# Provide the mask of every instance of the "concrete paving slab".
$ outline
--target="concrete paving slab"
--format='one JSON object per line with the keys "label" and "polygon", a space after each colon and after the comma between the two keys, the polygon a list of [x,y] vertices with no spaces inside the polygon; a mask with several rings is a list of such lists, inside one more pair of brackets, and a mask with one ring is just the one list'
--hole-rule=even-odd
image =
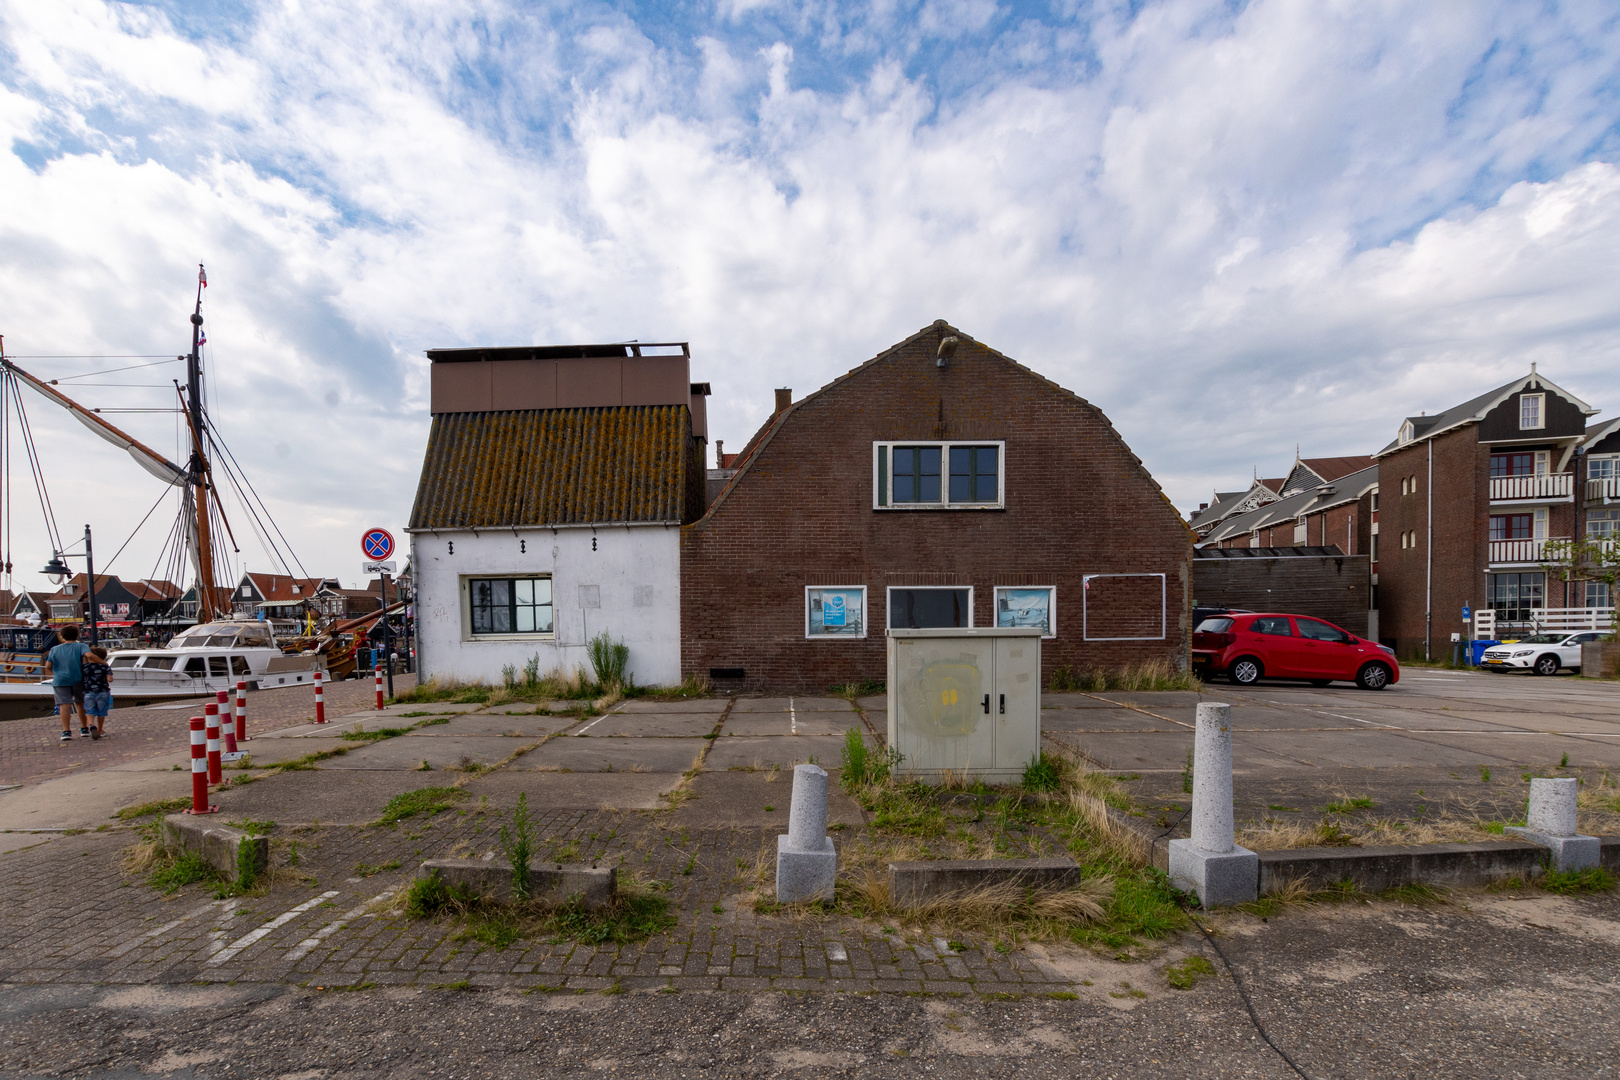
{"label": "concrete paving slab", "polygon": [[1480,763],[1501,766],[1509,763],[1498,742],[1487,751],[1460,748],[1448,740],[1422,739],[1409,733],[1368,729],[1307,732],[1252,732],[1247,738],[1234,734],[1234,769],[1265,768],[1273,764],[1267,757],[1310,768],[1400,768],[1416,766],[1473,767]]}
{"label": "concrete paving slab", "polygon": [[1080,732],[1084,731],[1115,732],[1142,731],[1142,732],[1188,730],[1181,726],[1132,710],[1115,708],[1089,709],[1043,709],[1041,713],[1041,731]]}
{"label": "concrete paving slab", "polygon": [[[793,776],[787,771],[742,772],[703,772],[691,780],[693,797],[669,813],[667,828],[778,828],[786,834]],[[829,770],[828,805],[828,825],[842,824],[858,828],[865,819],[858,803],[841,790],[837,768]],[[836,844],[839,833],[833,829]]]}
{"label": "concrete paving slab", "polygon": [[1516,767],[1538,770],[1556,767],[1566,753],[1572,765],[1620,767],[1620,739],[1600,739],[1541,734],[1516,735],[1506,734],[1487,735],[1422,733],[1410,736],[1415,741],[1447,748],[1447,761],[1467,764],[1477,761],[1500,761]]}
{"label": "concrete paving slab", "polygon": [[871,715],[880,716],[885,713],[887,706],[887,699],[886,694],[878,694],[858,697],[856,703],[860,709]]}
{"label": "concrete paving slab", "polygon": [[446,723],[420,725],[410,734],[414,737],[475,736],[515,736],[525,738],[538,738],[551,733],[566,730],[576,723],[573,718],[529,715],[515,716],[486,712],[452,718]]}
{"label": "concrete paving slab", "polygon": [[1568,713],[1555,712],[1544,709],[1517,710],[1505,715],[1499,711],[1464,706],[1441,714],[1437,721],[1456,720],[1455,727],[1466,727],[1484,731],[1511,729],[1564,734],[1575,733],[1620,736],[1620,724],[1613,718],[1601,718],[1572,711]]}
{"label": "concrete paving slab", "polygon": [[854,711],[854,707],[847,699],[826,697],[794,697],[790,698],[745,698],[737,700],[732,712],[733,716],[744,713],[788,713],[791,707],[796,712],[829,712],[848,713]]}
{"label": "concrete paving slab", "polygon": [[[327,737],[316,739],[279,740],[273,739],[254,739],[240,746],[256,765],[278,764],[297,759],[309,754],[337,748],[353,748],[362,744],[344,741],[333,733]],[[173,771],[176,764],[189,775],[189,752],[178,749],[175,753],[111,766],[108,771]],[[231,763],[226,764],[227,773],[235,771]]]}
{"label": "concrete paving slab", "polygon": [[1187,754],[1193,747],[1193,731],[1163,733],[1115,734],[1052,732],[1046,737],[1076,751],[1108,770],[1117,771],[1181,770],[1185,767]]}
{"label": "concrete paving slab", "polygon": [[190,771],[182,773],[160,770],[120,771],[106,769],[78,773],[0,792],[0,829],[94,828],[113,823],[113,815],[118,809],[155,800],[190,796]]}
{"label": "concrete paving slab", "polygon": [[516,805],[520,793],[526,795],[530,810],[659,810],[666,805],[661,796],[678,785],[682,777],[673,773],[570,773],[519,771],[509,768],[471,780],[465,787],[476,802],[486,796],[491,807],[506,809]]}
{"label": "concrete paving slab", "polygon": [[323,824],[364,824],[376,820],[391,797],[429,786],[448,786],[458,774],[372,770],[339,770],[318,769],[276,774],[239,788],[220,790],[212,799],[225,812],[262,820],[275,820],[279,825],[302,824],[318,821]]}
{"label": "concrete paving slab", "polygon": [[323,761],[320,766],[324,770],[347,771],[409,771],[419,769],[425,760],[434,771],[441,771],[458,764],[465,758],[483,765],[492,765],[508,757],[523,744],[521,740],[497,736],[418,737],[408,735],[366,744],[358,744],[345,755]]}
{"label": "concrete paving slab", "polygon": [[734,713],[728,718],[722,736],[757,736],[796,735],[841,735],[849,730],[861,727],[861,716],[854,712],[798,712],[791,713]]}
{"label": "concrete paving slab", "polygon": [[[812,757],[823,767],[836,766],[841,759],[843,736],[822,736],[740,737],[724,737],[717,739],[705,762],[705,771],[721,771],[733,768],[769,768],[774,765],[786,770],[797,764],[808,763]],[[868,745],[876,747],[868,737]]]}
{"label": "concrete paving slab", "polygon": [[682,773],[690,769],[706,744],[705,740],[672,738],[606,738],[561,736],[550,740],[543,746],[519,759],[507,768],[518,771],[563,770],[584,773],[641,771],[659,773]]}
{"label": "concrete paving slab", "polygon": [[575,730],[587,732],[590,737],[649,737],[702,738],[713,731],[719,718],[718,714],[684,713],[663,714],[646,712],[612,714],[595,721],[587,720],[579,724]]}
{"label": "concrete paving slab", "polygon": [[[1100,708],[1116,708],[1119,706],[1087,694],[1068,692],[1047,692],[1042,694],[1043,707],[1073,709]],[[1114,701],[1120,700],[1115,696]]]}
{"label": "concrete paving slab", "polygon": [[717,717],[727,709],[728,701],[721,699],[711,699],[698,698],[694,699],[669,701],[639,700],[626,701],[614,707],[616,712],[635,713],[645,712],[670,714],[675,713],[708,714]]}

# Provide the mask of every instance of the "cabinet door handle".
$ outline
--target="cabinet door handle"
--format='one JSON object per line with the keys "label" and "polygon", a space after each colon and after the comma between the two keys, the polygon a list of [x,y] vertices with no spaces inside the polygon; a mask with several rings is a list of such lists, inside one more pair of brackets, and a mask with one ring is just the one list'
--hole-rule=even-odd
{"label": "cabinet door handle", "polygon": [[985,715],[988,715],[990,711],[990,696],[988,693],[984,695],[982,704]]}
{"label": "cabinet door handle", "polygon": [[1005,694],[1001,694],[999,697],[999,710],[1000,714],[1005,714]]}

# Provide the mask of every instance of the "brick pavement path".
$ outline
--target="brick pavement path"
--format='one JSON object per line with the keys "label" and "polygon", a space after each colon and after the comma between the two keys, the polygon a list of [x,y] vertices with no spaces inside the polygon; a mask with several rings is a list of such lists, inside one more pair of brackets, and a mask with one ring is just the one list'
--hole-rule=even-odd
{"label": "brick pavement path", "polygon": [[[172,750],[185,754],[189,739],[188,717],[200,713],[207,699],[196,698],[194,710],[182,708],[114,708],[107,721],[108,737],[96,742],[76,738],[66,745],[59,742],[60,722],[55,716],[0,721],[0,785],[26,784],[146,758]],[[247,699],[247,724],[249,733],[273,730],[307,722],[313,718],[313,689],[307,686],[248,691]],[[361,710],[373,702],[374,684],[370,679],[330,682],[325,689],[326,706],[330,716]],[[394,676],[396,693],[414,685],[415,675]]]}

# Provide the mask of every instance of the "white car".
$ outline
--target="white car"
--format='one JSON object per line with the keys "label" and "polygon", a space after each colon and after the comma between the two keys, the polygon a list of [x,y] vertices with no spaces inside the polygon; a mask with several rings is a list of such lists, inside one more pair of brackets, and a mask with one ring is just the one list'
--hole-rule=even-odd
{"label": "white car", "polygon": [[1506,671],[1511,670],[1530,670],[1539,675],[1553,676],[1562,668],[1581,669],[1581,643],[1598,640],[1604,636],[1602,632],[1584,631],[1571,634],[1544,633],[1531,635],[1514,642],[1490,647],[1483,652],[1480,666],[1482,670]]}

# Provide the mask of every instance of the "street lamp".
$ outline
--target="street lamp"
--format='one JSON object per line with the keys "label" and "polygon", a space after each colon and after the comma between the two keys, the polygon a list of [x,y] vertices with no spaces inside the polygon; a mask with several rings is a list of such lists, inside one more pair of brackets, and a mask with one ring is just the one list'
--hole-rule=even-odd
{"label": "street lamp", "polygon": [[98,644],[98,631],[92,537],[91,528],[86,524],[84,541],[86,550],[82,556],[61,552],[53,552],[52,558],[41,571],[54,584],[60,585],[71,577],[71,571],[64,561],[68,557],[85,557],[87,565],[89,628],[89,644],[94,645]]}

